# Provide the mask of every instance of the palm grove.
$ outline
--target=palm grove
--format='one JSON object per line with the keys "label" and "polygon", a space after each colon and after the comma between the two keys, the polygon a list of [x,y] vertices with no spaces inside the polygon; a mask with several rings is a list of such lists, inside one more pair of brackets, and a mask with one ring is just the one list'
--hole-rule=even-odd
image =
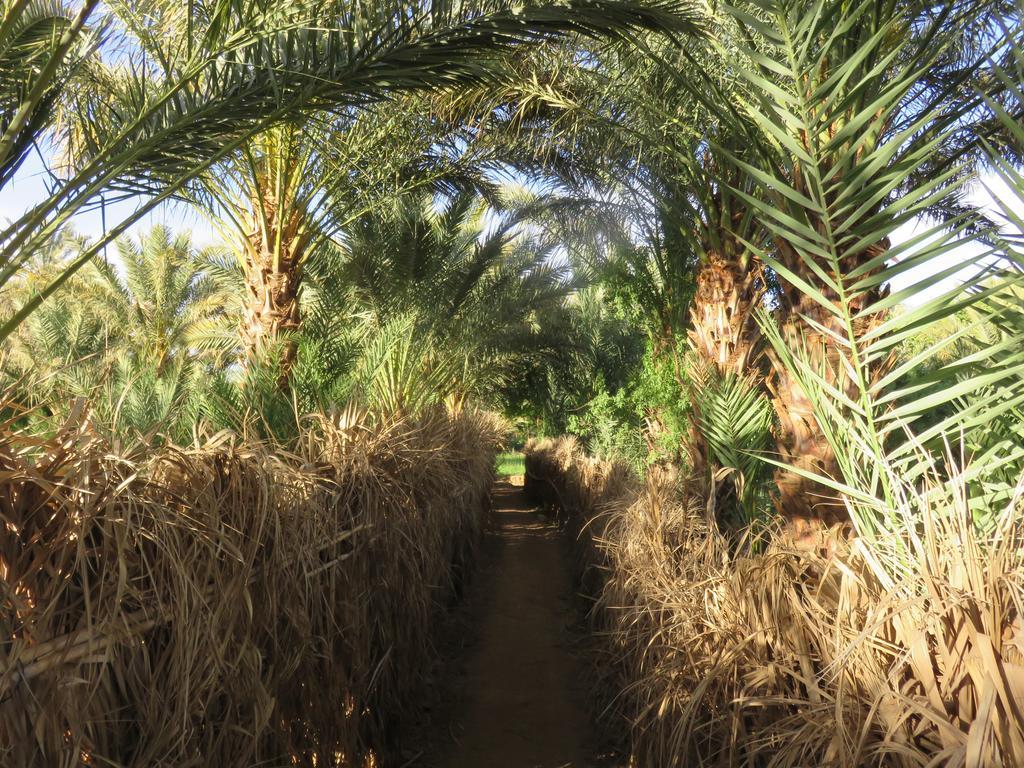
{"label": "palm grove", "polygon": [[[703,510],[735,554],[787,543],[812,550],[836,530],[869,548],[878,580],[898,584],[930,519],[961,514],[985,547],[1019,534],[1024,384],[1022,291],[1024,59],[1020,2],[753,0],[727,6],[670,1],[572,0],[568,3],[256,1],[224,0],[53,3],[5,0],[0,25],[0,189],[11,191],[32,164],[44,163],[48,191],[0,226],[0,285],[6,430],[12,437],[50,439],[74,421],[111,444],[154,452],[227,433],[287,453],[305,445],[311,418],[427,421],[483,409],[502,413],[517,438],[573,433],[595,454],[644,467],[676,467],[684,504]],[[991,755],[1024,759],[1024,727],[1010,679],[993,695],[1002,720]],[[137,225],[168,206],[203,218],[220,237],[202,249],[184,231]],[[76,216],[109,210],[101,236],[76,235]],[[1021,562],[1003,566],[1019,609]],[[22,632],[16,610],[3,626],[9,638]],[[995,203],[975,205],[985,182]],[[15,556],[0,554],[4,575]]]}

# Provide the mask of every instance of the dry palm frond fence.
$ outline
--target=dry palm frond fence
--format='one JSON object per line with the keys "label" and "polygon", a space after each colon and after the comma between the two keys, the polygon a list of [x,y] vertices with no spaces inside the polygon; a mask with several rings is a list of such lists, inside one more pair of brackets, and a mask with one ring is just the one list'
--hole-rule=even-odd
{"label": "dry palm frond fence", "polygon": [[1024,765],[1024,632],[1021,627],[1024,586],[1019,513],[995,539],[980,543],[964,508],[960,523],[925,524],[918,532],[921,554],[901,583],[883,584],[875,575],[872,547],[857,541],[842,543],[832,556],[793,550],[776,541],[755,554],[734,555],[700,513],[685,508],[676,477],[656,469],[643,482],[622,466],[586,458],[572,439],[536,442],[526,447],[527,491],[561,509],[577,542],[586,590],[592,590],[595,631],[606,713],[627,735],[633,765],[646,767],[697,766]]}
{"label": "dry palm frond fence", "polygon": [[47,440],[7,434],[0,441],[0,764],[12,766],[184,766],[373,765],[395,727],[416,708],[417,690],[431,666],[431,632],[477,542],[493,474],[499,427],[487,416],[468,413],[455,417],[311,422],[293,454],[259,444],[236,444],[225,436],[195,449],[164,448],[136,454],[117,453],[80,423]]}

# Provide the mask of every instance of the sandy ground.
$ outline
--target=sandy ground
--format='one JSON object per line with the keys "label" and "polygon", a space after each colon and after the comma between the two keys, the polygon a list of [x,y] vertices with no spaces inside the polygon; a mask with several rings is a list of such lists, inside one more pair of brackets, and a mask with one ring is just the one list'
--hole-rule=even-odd
{"label": "sandy ground", "polygon": [[455,653],[458,657],[448,670],[433,720],[433,743],[406,763],[421,768],[585,768],[596,764],[592,726],[587,713],[583,665],[572,630],[576,615],[566,549],[558,531],[532,508],[521,487],[502,482],[495,488],[492,526],[486,537],[480,571],[471,586]]}

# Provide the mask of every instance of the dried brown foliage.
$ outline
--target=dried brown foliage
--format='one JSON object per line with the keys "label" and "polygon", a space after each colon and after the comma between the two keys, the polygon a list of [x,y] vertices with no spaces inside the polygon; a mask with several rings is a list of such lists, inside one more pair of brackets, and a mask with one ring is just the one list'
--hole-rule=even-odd
{"label": "dried brown foliage", "polygon": [[292,455],[262,444],[240,444],[224,435],[199,448],[168,448],[117,455],[80,420],[46,441],[10,433],[0,436],[0,633],[0,764],[14,766],[146,766],[365,765],[387,750],[394,727],[415,709],[418,689],[432,665],[431,638],[442,606],[475,548],[493,476],[498,427],[489,417],[468,413],[455,417],[439,414],[418,420],[353,418],[312,420]]}
{"label": "dried brown foliage", "polygon": [[664,471],[653,472],[644,483],[621,468],[585,457],[571,440],[535,442],[527,450],[527,489],[560,507],[579,536],[579,552],[596,600],[592,616],[604,657],[600,661],[609,711],[628,732],[632,762],[638,766],[923,766],[927,765],[1010,766],[1024,764],[1024,629],[1022,625],[1024,574],[1019,513],[992,540],[980,542],[965,507],[952,523],[926,522],[915,538],[917,559],[903,581],[884,584],[872,562],[873,548],[862,541],[836,542],[833,555],[794,550],[779,539],[758,553],[732,554],[701,512],[685,508],[676,478]]}

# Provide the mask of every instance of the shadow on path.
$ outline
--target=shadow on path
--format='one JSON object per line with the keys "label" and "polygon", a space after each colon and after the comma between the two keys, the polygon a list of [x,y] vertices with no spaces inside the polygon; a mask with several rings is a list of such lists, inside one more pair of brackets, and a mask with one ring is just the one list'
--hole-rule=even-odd
{"label": "shadow on path", "polygon": [[476,637],[467,649],[461,679],[451,681],[458,684],[448,726],[450,738],[435,747],[434,754],[414,764],[434,768],[588,768],[594,751],[590,723],[583,698],[582,663],[574,652],[570,628],[575,618],[572,587],[565,548],[557,530],[533,510],[522,488],[502,482],[495,488],[493,526],[486,536],[481,577],[473,584],[470,609]]}

